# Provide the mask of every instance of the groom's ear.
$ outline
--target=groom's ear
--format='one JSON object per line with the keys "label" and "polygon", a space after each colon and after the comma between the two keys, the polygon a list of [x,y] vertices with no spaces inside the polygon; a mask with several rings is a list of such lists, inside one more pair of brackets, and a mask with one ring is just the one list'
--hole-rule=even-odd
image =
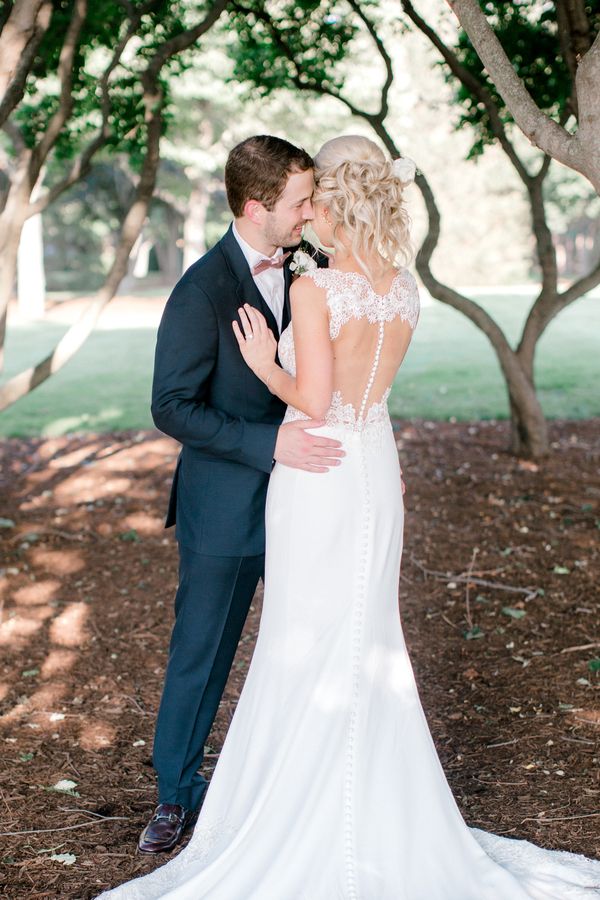
{"label": "groom's ear", "polygon": [[265,207],[259,201],[253,200],[247,200],[244,205],[243,212],[246,217],[256,225],[261,225],[263,224],[266,212]]}

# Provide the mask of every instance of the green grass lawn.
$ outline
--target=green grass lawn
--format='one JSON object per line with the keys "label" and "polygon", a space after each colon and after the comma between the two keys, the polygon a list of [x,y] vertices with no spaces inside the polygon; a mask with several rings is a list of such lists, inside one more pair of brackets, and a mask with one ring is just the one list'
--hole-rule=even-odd
{"label": "green grass lawn", "polygon": [[[151,427],[149,401],[156,327],[137,327],[96,331],[75,358],[46,383],[0,415],[0,436],[55,435],[84,430],[113,430]],[[394,416],[461,420],[507,417],[507,401],[499,367],[486,337],[461,314],[435,300],[422,308],[420,323],[392,393],[390,407]],[[551,323],[538,346],[535,375],[545,415],[552,418],[586,418],[600,415],[600,297],[597,293],[575,303]],[[2,380],[43,357],[65,330],[64,326],[36,323],[10,328],[6,347],[7,365]],[[522,326],[532,295],[499,293],[474,296],[496,318],[514,342]]]}

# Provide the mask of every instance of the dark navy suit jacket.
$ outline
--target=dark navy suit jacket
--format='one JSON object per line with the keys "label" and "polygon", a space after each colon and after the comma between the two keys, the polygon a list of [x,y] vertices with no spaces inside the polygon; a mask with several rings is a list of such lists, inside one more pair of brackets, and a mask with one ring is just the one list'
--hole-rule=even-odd
{"label": "dark navy suit jacket", "polygon": [[[237,317],[237,310],[245,301],[261,311],[278,340],[279,332],[275,318],[255,284],[243,254],[231,229],[209,252],[187,270],[168,299],[158,332],[152,395],[152,416],[157,427],[183,444],[173,481],[166,526],[176,523],[177,541],[198,553],[220,556],[250,556],[264,553],[264,507],[278,429],[286,406],[265,387],[244,362],[231,325]],[[285,293],[282,327],[286,327],[290,319],[289,292],[291,277],[287,263],[284,267]]]}

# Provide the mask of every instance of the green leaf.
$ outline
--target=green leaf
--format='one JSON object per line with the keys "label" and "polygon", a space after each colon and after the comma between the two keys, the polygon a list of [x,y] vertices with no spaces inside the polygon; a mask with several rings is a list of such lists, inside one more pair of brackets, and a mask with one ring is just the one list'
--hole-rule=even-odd
{"label": "green leaf", "polygon": [[484,633],[478,625],[474,625],[472,628],[464,632],[463,633],[463,637],[468,640],[478,639],[484,637]]}
{"label": "green leaf", "polygon": [[515,619],[519,619],[523,618],[526,614],[525,610],[509,607],[503,607],[501,611],[504,614]]}
{"label": "green leaf", "polygon": [[570,569],[567,569],[569,568],[563,566],[555,565],[553,569],[553,573],[556,574],[564,575],[566,574],[570,574]]}
{"label": "green leaf", "polygon": [[54,785],[48,788],[48,790],[71,795],[79,798],[80,794],[74,790],[77,785],[77,783],[69,779],[61,779]]}
{"label": "green leaf", "polygon": [[22,762],[26,762],[31,761],[34,757],[34,753],[32,752],[22,752],[19,756],[19,760]]}
{"label": "green leaf", "polygon": [[22,671],[22,676],[23,678],[27,678],[34,677],[38,675],[40,671],[39,668],[33,668],[31,669]]}
{"label": "green leaf", "polygon": [[0,516],[0,528],[12,528],[15,526],[15,522],[11,519],[7,518],[1,518]]}
{"label": "green leaf", "polygon": [[141,539],[135,529],[131,529],[131,530],[124,532],[120,534],[120,539],[123,541],[135,542],[139,542]]}
{"label": "green leaf", "polygon": [[600,672],[600,658],[594,658],[588,662],[588,669],[592,672],[596,673]]}

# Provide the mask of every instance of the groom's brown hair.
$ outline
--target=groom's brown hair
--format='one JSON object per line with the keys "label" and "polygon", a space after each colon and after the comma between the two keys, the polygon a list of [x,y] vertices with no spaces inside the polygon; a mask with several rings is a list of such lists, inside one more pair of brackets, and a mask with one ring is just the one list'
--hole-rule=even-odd
{"label": "groom's brown hair", "polygon": [[263,204],[266,209],[271,211],[285,188],[288,176],[292,173],[310,170],[314,165],[313,160],[307,152],[283,139],[268,135],[257,135],[248,138],[233,148],[229,154],[225,168],[225,184],[229,205],[235,217],[241,217],[247,200],[255,200]]}

